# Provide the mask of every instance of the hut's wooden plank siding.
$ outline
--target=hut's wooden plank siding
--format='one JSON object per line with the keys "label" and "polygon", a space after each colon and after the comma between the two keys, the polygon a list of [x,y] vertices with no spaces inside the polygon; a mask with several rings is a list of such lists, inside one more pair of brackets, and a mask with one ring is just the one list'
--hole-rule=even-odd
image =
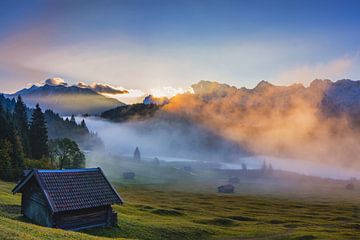
{"label": "hut's wooden plank siding", "polygon": [[86,209],[59,213],[54,215],[55,226],[59,228],[66,229],[74,229],[83,228],[87,226],[110,226],[107,220],[108,209],[111,206],[102,207],[96,208]]}
{"label": "hut's wooden plank siding", "polygon": [[31,181],[29,188],[28,188],[23,192],[22,199],[22,211],[25,216],[30,219],[36,223],[44,226],[51,227],[53,226],[52,215],[51,210],[50,210],[45,198],[39,187],[36,182],[37,181]]}

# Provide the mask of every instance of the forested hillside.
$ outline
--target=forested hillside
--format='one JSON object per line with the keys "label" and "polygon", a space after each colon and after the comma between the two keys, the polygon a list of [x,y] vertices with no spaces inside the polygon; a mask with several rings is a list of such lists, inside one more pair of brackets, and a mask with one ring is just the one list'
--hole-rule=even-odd
{"label": "forested hillside", "polygon": [[97,148],[102,148],[103,144],[102,140],[98,137],[96,133],[93,133],[89,131],[84,120],[79,124],[76,123],[74,116],[70,118],[63,119],[59,114],[55,113],[51,110],[46,110],[44,114],[48,129],[49,138],[51,139],[64,138],[68,138],[76,141],[83,150],[91,150]]}
{"label": "forested hillside", "polygon": [[[94,133],[90,132],[86,125],[85,120],[80,124],[76,123],[74,118],[64,120],[60,115],[52,110],[47,109],[49,110],[45,110],[44,115],[46,123],[48,130],[48,135],[49,139],[66,138],[73,139],[71,140],[76,141],[83,150],[91,150],[95,148],[102,148],[103,146],[102,140]],[[0,95],[0,104],[7,111],[12,112],[15,108],[16,103],[15,99],[10,99],[6,98],[2,95]],[[30,119],[33,111],[33,109],[26,107],[27,118]]]}
{"label": "forested hillside", "polygon": [[143,104],[139,103],[139,104],[128,105],[122,106],[106,111],[101,114],[101,117],[113,121],[118,122],[122,122],[130,120],[144,120],[153,117],[155,113],[160,107],[154,104]]}
{"label": "forested hillside", "polygon": [[50,110],[43,112],[38,104],[35,109],[28,109],[20,97],[16,100],[9,100],[0,95],[0,179],[11,181],[19,179],[22,175],[23,169],[40,168],[76,168],[85,166],[85,157],[75,140],[79,139],[83,147],[91,148],[95,146],[101,146],[102,142],[96,135],[89,132],[84,121],[80,124],[76,124],[74,117],[70,120],[69,119],[63,120],[59,115],[54,113]]}

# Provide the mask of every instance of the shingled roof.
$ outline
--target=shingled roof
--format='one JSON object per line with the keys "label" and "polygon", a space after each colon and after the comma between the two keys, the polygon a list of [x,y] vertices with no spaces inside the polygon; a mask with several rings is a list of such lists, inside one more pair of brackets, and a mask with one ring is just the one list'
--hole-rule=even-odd
{"label": "shingled roof", "polygon": [[86,169],[56,170],[33,170],[27,174],[27,176],[21,180],[13,190],[12,193],[22,192],[22,190],[33,177],[35,177],[47,200],[53,212],[59,212],[73,210],[96,207],[118,203],[123,203],[123,200],[109,182],[100,168],[90,168]]}

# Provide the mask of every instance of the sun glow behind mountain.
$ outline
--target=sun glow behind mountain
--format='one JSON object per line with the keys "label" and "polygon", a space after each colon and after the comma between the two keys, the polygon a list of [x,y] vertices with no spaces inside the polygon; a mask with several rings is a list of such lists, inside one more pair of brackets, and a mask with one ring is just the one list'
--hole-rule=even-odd
{"label": "sun glow behind mountain", "polygon": [[151,95],[157,98],[171,98],[179,94],[189,93],[193,93],[193,91],[191,87],[190,87],[186,89],[182,88],[164,87],[161,87],[157,88],[152,88],[146,91],[147,90],[133,89],[126,89],[127,93],[122,94],[100,93],[101,94],[105,96],[110,98],[114,98],[122,102],[129,104],[139,103],[143,101],[145,97]]}

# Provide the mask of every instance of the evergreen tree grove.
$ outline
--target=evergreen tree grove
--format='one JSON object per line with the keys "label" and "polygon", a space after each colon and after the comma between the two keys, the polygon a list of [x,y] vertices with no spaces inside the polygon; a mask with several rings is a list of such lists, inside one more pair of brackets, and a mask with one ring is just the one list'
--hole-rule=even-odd
{"label": "evergreen tree grove", "polygon": [[[50,141],[51,152],[49,149],[49,144],[47,124],[45,119],[46,115],[42,111],[38,104],[33,111],[30,125],[28,121],[27,113],[29,110],[19,96],[16,102],[13,100],[2,99],[0,94],[0,109],[0,179],[7,181],[17,181],[23,174],[23,170],[37,168],[47,169],[56,168],[80,168],[85,166],[85,156],[75,141],[68,138],[57,139]],[[57,135],[65,131],[80,133],[89,133],[84,120],[81,124],[77,125],[74,118],[66,123],[62,118],[54,113],[48,111],[47,114],[53,116],[52,120],[60,124],[56,125],[66,127],[59,127]]]}
{"label": "evergreen tree grove", "polygon": [[14,119],[13,115],[9,112],[5,112],[3,108],[0,105],[0,178],[7,180],[16,180],[20,176],[22,171],[24,167],[24,157],[22,145],[17,131],[13,123]]}

